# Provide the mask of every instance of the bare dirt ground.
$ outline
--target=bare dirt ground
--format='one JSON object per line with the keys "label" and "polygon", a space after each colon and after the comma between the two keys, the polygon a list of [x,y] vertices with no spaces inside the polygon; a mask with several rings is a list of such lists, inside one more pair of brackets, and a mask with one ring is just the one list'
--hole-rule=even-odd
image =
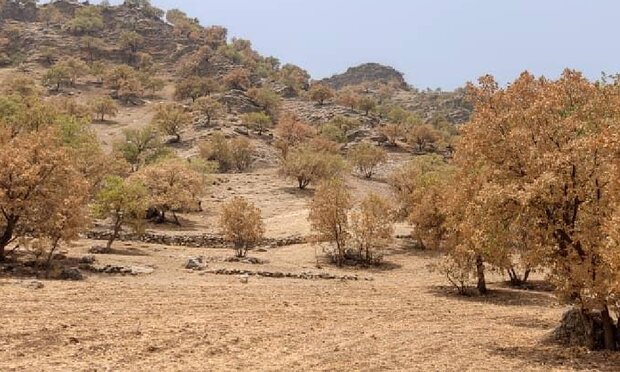
{"label": "bare dirt ground", "polygon": [[[315,247],[307,245],[289,246],[251,254],[270,262],[263,265],[211,262],[209,268],[234,267],[252,270],[304,271],[355,274],[374,281],[306,280],[251,277],[246,285],[238,277],[199,273],[185,270],[182,265],[188,256],[226,257],[231,253],[226,250],[171,247],[125,243],[123,247],[130,255],[98,256],[100,263],[119,263],[155,267],[153,274],[138,276],[119,276],[92,274],[83,282],[46,281],[43,289],[27,288],[28,280],[0,279],[2,325],[0,329],[0,371],[82,370],[98,371],[113,370],[324,370],[442,370],[617,370],[620,360],[617,354],[593,353],[547,345],[542,342],[560,318],[562,311],[549,292],[508,290],[499,282],[492,285],[493,293],[488,297],[458,297],[446,288],[442,278],[427,271],[426,266],[437,258],[430,254],[403,247],[395,249],[387,259],[393,266],[385,270],[341,270],[331,267],[315,268]],[[90,242],[85,241],[70,250],[71,255],[84,255]]]}

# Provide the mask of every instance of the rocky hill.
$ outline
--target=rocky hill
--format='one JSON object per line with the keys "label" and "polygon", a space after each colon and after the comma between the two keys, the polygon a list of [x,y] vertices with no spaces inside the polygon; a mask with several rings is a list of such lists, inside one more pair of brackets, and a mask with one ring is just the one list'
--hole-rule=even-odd
{"label": "rocky hill", "polygon": [[361,65],[349,68],[346,72],[322,80],[322,82],[330,86],[335,89],[341,89],[345,87],[359,85],[365,83],[378,83],[385,84],[392,83],[397,87],[403,89],[408,89],[408,85],[404,78],[404,74],[389,66],[382,65],[377,63],[366,63]]}

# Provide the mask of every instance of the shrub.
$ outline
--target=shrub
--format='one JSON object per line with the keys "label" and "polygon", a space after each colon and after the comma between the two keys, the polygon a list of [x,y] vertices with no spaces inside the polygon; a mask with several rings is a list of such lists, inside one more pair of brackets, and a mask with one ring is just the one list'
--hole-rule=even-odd
{"label": "shrub", "polygon": [[358,170],[362,174],[367,178],[371,178],[375,170],[378,165],[386,162],[387,158],[386,151],[369,143],[364,142],[357,145],[350,150],[349,154],[349,158],[351,162]]}
{"label": "shrub", "polygon": [[273,126],[273,121],[270,116],[263,112],[256,113],[252,113],[244,114],[241,119],[244,125],[250,129],[254,129],[258,133],[259,137],[267,129]]}
{"label": "shrub", "polygon": [[282,161],[281,171],[285,176],[296,179],[300,189],[304,189],[312,182],[320,180],[327,179],[340,175],[346,168],[345,164],[341,156],[325,152],[319,152],[308,146],[302,146],[289,152],[288,156]]}
{"label": "shrub", "polygon": [[350,237],[348,219],[348,213],[352,206],[351,198],[348,189],[342,180],[336,178],[332,178],[324,181],[320,184],[310,204],[310,211],[308,219],[312,230],[315,234],[315,239],[320,242],[328,242],[334,245],[334,249],[327,252],[336,264],[340,266],[344,263],[347,244]]}
{"label": "shrub", "polygon": [[261,211],[252,203],[241,197],[235,197],[223,206],[222,209],[219,223],[222,234],[226,240],[233,244],[236,257],[245,257],[248,250],[259,244],[263,239],[265,230],[261,215]]}
{"label": "shrub", "polygon": [[352,241],[355,245],[357,255],[361,261],[367,264],[376,264],[380,262],[382,258],[381,252],[393,242],[393,226],[392,209],[388,200],[375,194],[371,194],[362,201],[358,211],[353,212],[351,216],[351,229]]}

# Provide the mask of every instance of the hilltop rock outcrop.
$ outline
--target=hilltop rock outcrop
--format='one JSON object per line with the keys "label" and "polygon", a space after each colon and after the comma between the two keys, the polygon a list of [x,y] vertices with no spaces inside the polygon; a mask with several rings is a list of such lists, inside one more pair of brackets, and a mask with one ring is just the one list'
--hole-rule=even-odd
{"label": "hilltop rock outcrop", "polygon": [[358,66],[349,68],[345,73],[335,75],[329,78],[323,79],[321,82],[326,84],[335,89],[340,89],[349,86],[358,85],[364,83],[395,83],[398,88],[404,89],[408,89],[408,85],[404,78],[404,74],[400,72],[392,67],[376,63],[367,63]]}

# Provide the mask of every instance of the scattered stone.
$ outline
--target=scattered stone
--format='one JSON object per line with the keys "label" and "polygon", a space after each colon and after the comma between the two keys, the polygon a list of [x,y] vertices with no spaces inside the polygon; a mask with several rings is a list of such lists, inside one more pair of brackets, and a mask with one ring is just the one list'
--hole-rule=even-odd
{"label": "scattered stone", "polygon": [[81,257],[79,261],[80,264],[91,264],[95,263],[96,259],[97,258],[93,255],[87,255],[82,257]]}
{"label": "scattered stone", "polygon": [[95,245],[91,247],[88,252],[92,254],[108,254],[112,251],[111,250],[104,246],[101,246]]}
{"label": "scattered stone", "polygon": [[267,261],[259,259],[260,258],[250,257],[229,257],[222,260],[225,262],[235,262],[249,264],[263,264],[267,263]]}
{"label": "scattered stone", "polygon": [[81,272],[78,268],[63,268],[60,274],[59,278],[63,280],[68,280],[79,281],[84,279],[84,278]]}
{"label": "scattered stone", "polygon": [[249,281],[249,276],[248,274],[244,274],[239,277],[240,278],[240,282],[244,284],[247,284]]}
{"label": "scattered stone", "polygon": [[232,269],[220,268],[222,269],[209,270],[205,272],[208,273],[218,275],[256,276],[272,278],[288,278],[310,280],[319,280],[317,279],[330,280],[355,281],[363,280],[368,281],[375,280],[372,278],[360,278],[356,275],[349,275],[339,276],[328,273],[314,273],[310,272],[294,273],[271,272],[267,271],[253,271],[237,269]]}
{"label": "scattered stone", "polygon": [[30,281],[23,284],[27,288],[33,289],[35,290],[44,288],[44,284],[43,283],[39,281],[33,280],[34,281]]}
{"label": "scattered stone", "polygon": [[205,269],[207,266],[204,262],[204,257],[200,256],[196,257],[190,257],[187,261],[185,265],[185,269],[200,271]]}
{"label": "scattered stone", "polygon": [[150,274],[154,272],[154,269],[149,267],[133,266],[108,265],[102,266],[98,266],[83,264],[82,269],[97,273],[110,274],[131,275],[135,276],[145,274]]}

